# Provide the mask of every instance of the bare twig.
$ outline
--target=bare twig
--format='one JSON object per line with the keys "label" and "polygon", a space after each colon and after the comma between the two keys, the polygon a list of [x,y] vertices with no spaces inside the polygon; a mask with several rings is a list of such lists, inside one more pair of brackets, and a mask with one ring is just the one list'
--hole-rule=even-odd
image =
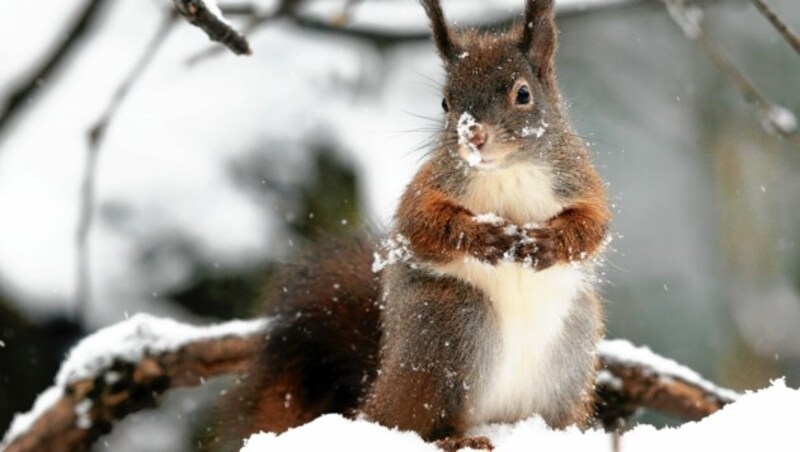
{"label": "bare twig", "polygon": [[[80,343],[58,375],[54,400],[33,418],[27,428],[20,428],[7,438],[6,451],[11,452],[42,450],[60,451],[88,449],[94,441],[111,429],[113,423],[138,410],[155,405],[168,389],[200,385],[206,379],[225,374],[242,374],[251,370],[256,356],[263,346],[269,321],[231,322],[208,328],[185,325],[169,320],[140,315],[96,333]],[[734,392],[716,388],[699,378],[685,378],[686,368],[683,373],[654,365],[655,360],[667,361],[651,353],[648,359],[622,358],[600,347],[600,359],[603,369],[597,385],[599,418],[608,426],[624,425],[625,419],[641,408],[655,409],[682,419],[696,420],[714,412],[735,400]],[[131,350],[117,348],[112,355],[103,348],[107,342],[130,345]],[[176,337],[181,338],[180,346],[169,348]],[[627,344],[631,350],[642,351]],[[73,360],[75,354],[82,359]]]}
{"label": "bare twig", "polygon": [[96,167],[102,141],[109,126],[113,120],[118,109],[136,82],[157,53],[173,26],[176,16],[173,12],[169,12],[144,50],[139,59],[115,92],[105,110],[100,117],[90,129],[88,135],[88,145],[84,170],[80,192],[80,205],[79,218],[76,233],[76,269],[75,314],[76,318],[81,319],[85,313],[86,307],[91,304],[91,281],[90,252],[88,240],[93,223],[94,216]]}
{"label": "bare twig", "polygon": [[[189,23],[198,27],[204,31],[211,40],[224,45],[234,53],[238,55],[250,55],[252,52],[249,43],[244,36],[243,36],[222,19],[221,13],[216,8],[216,3],[208,5],[202,0],[173,0],[176,10],[187,19]],[[214,10],[209,9],[209,5],[213,5]]]}
{"label": "bare twig", "polygon": [[792,48],[800,55],[800,37],[785,23],[779,17],[764,0],[751,0],[755,6],[776,29]]}
{"label": "bare twig", "polygon": [[59,43],[43,61],[27,80],[15,89],[0,108],[0,136],[2,134],[15,116],[35,97],[39,90],[56,70],[60,68],[65,59],[91,28],[105,4],[105,0],[89,0],[85,4],[83,9],[74,23],[70,25],[66,31],[58,34]]}
{"label": "bare twig", "polygon": [[704,53],[717,68],[721,72],[729,77],[745,100],[756,108],[759,118],[764,129],[768,132],[777,134],[796,146],[800,148],[800,135],[798,135],[798,126],[796,117],[789,109],[771,101],[758,90],[748,79],[706,35],[702,28],[703,11],[698,6],[687,6],[684,0],[662,0],[674,22],[680,27],[686,37],[696,42]]}

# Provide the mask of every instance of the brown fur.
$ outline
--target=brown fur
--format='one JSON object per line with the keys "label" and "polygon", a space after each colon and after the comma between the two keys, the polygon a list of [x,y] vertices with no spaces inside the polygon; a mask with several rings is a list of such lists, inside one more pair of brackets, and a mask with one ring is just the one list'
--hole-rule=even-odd
{"label": "brown fur", "polygon": [[221,436],[228,439],[239,440],[259,431],[281,432],[303,424],[325,413],[350,413],[358,407],[376,372],[381,333],[378,302],[379,292],[378,276],[371,271],[372,253],[376,247],[370,235],[364,235],[347,239],[330,239],[310,250],[293,265],[287,265],[274,294],[266,303],[265,315],[273,319],[266,335],[263,352],[254,363],[253,369],[223,402],[221,410]]}
{"label": "brown fur", "polygon": [[434,171],[431,165],[426,165],[417,175],[402,197],[396,216],[397,220],[397,230],[410,241],[413,253],[422,260],[432,262],[447,262],[459,256],[472,256],[493,263],[497,262],[520,238],[502,233],[506,224],[479,223],[474,220],[474,213],[459,205],[456,199],[437,189],[430,172]]}

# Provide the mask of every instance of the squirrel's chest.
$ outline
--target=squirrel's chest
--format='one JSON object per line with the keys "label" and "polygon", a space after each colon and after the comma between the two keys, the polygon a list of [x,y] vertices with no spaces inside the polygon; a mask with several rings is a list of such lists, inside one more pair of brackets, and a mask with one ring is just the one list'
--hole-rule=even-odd
{"label": "squirrel's chest", "polygon": [[509,168],[479,173],[473,176],[460,199],[461,204],[476,214],[495,214],[508,219],[519,225],[544,222],[561,212],[564,206],[554,193],[554,179],[550,170],[544,167],[532,164],[518,164]]}
{"label": "squirrel's chest", "polygon": [[[497,421],[511,422],[525,418],[534,413],[550,410],[552,404],[563,403],[558,398],[558,377],[554,378],[557,356],[552,353],[562,338],[565,322],[577,300],[587,290],[587,270],[580,265],[560,264],[539,272],[515,263],[500,263],[494,266],[471,259],[459,259],[437,268],[440,272],[453,276],[480,289],[490,301],[493,341],[487,361],[480,364],[481,377],[470,404],[470,418],[477,423]],[[561,212],[564,206],[554,193],[552,175],[546,168],[530,164],[520,164],[507,169],[477,175],[471,182],[460,201],[475,214],[494,213],[520,225],[545,222]]]}

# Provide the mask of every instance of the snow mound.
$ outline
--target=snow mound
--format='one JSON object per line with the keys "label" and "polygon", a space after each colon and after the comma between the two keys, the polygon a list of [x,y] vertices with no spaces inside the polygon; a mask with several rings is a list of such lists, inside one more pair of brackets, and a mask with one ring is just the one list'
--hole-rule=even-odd
{"label": "snow mound", "polygon": [[[735,402],[699,422],[689,422],[677,428],[657,429],[648,425],[636,426],[621,437],[620,450],[658,452],[672,452],[680,450],[758,450],[767,446],[771,452],[797,451],[795,414],[800,408],[800,390],[787,387],[783,379],[774,381],[770,387],[754,392],[745,393]],[[337,415],[325,415],[307,424],[279,435],[262,433],[251,436],[245,443],[242,452],[316,450],[374,451],[431,451],[438,450],[414,434],[385,428],[362,420],[349,420]],[[515,424],[495,424],[478,427],[470,433],[490,437],[498,452],[508,451],[555,450],[562,452],[611,451],[611,436],[602,430],[592,429],[583,432],[573,427],[559,432],[548,428],[538,416]]]}

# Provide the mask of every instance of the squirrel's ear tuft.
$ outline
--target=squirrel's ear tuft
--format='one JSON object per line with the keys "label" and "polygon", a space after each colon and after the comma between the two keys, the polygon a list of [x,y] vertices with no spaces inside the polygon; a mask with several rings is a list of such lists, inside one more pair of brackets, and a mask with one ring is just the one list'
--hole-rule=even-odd
{"label": "squirrel's ear tuft", "polygon": [[446,61],[453,59],[456,52],[452,36],[450,30],[445,21],[444,14],[441,6],[439,0],[419,0],[425,10],[430,20],[434,42],[441,57]]}
{"label": "squirrel's ear tuft", "polygon": [[536,70],[540,79],[548,83],[553,78],[554,57],[557,45],[557,31],[554,18],[554,0],[526,0],[525,16],[519,45],[522,52],[527,55]]}

